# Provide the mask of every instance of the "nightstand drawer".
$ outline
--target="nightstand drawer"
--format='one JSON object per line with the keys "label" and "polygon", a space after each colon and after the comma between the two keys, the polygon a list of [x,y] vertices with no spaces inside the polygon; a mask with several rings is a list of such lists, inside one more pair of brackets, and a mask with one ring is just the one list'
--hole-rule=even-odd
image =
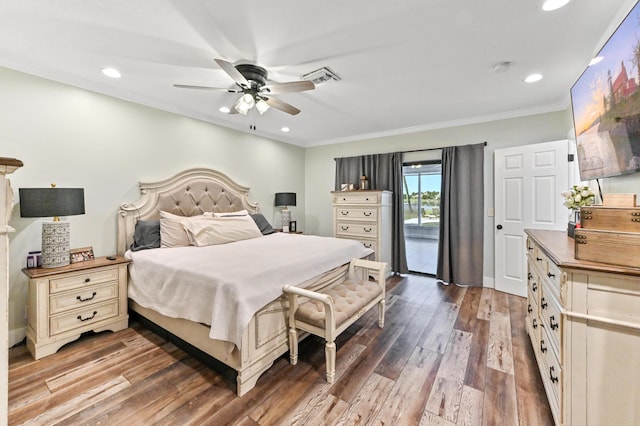
{"label": "nightstand drawer", "polygon": [[365,237],[376,238],[377,234],[377,226],[374,224],[363,224],[343,222],[337,222],[336,225],[336,230],[335,232],[336,236],[346,236]]}
{"label": "nightstand drawer", "polygon": [[100,283],[118,280],[118,268],[109,268],[109,269],[87,272],[62,278],[50,280],[50,293],[55,293]]}
{"label": "nightstand drawer", "polygon": [[345,220],[362,221],[366,221],[377,222],[377,208],[365,208],[343,207],[337,207],[336,210],[336,220]]}
{"label": "nightstand drawer", "polygon": [[113,281],[105,285],[97,286],[92,286],[65,293],[58,294],[50,298],[50,313],[51,315],[101,302],[118,297],[118,281]]}
{"label": "nightstand drawer", "polygon": [[77,309],[68,313],[50,317],[50,333],[52,336],[58,334],[81,327],[85,327],[102,320],[117,316],[118,314],[118,299],[101,304],[97,304],[83,309]]}

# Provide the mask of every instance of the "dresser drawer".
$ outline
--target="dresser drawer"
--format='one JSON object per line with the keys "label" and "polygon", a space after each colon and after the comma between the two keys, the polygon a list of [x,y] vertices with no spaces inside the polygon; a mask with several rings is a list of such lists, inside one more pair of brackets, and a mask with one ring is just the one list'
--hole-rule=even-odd
{"label": "dresser drawer", "polygon": [[336,207],[336,220],[340,221],[341,220],[364,221],[369,222],[377,222],[377,217],[378,217],[376,208],[365,208],[343,207]]}
{"label": "dresser drawer", "polygon": [[50,318],[50,335],[55,335],[81,327],[89,326],[102,320],[114,317],[118,315],[118,300],[116,299],[105,303],[89,306],[83,309],[77,309],[64,314],[57,315]]}
{"label": "dresser drawer", "polygon": [[365,237],[376,238],[377,234],[377,224],[365,224],[345,222],[337,222],[335,232],[336,236],[342,236]]}
{"label": "dresser drawer", "polygon": [[109,268],[109,269],[89,271],[79,274],[68,276],[61,278],[55,278],[50,280],[50,293],[55,293],[75,289],[89,285],[118,280],[118,268]]}
{"label": "dresser drawer", "polygon": [[545,328],[542,328],[540,336],[541,346],[540,352],[541,352],[544,362],[543,361],[544,369],[540,372],[547,389],[547,394],[551,408],[558,413],[560,405],[562,388],[562,370],[558,361],[556,354],[549,345],[549,337]]}
{"label": "dresser drawer", "polygon": [[113,281],[104,285],[83,287],[69,292],[59,293],[50,297],[50,313],[51,315],[101,302],[106,300],[113,299],[118,297],[118,281]]}
{"label": "dresser drawer", "polygon": [[547,286],[543,286],[541,290],[540,299],[540,319],[549,336],[550,342],[554,347],[554,349],[559,356],[561,347],[560,347],[562,328],[560,323],[561,319],[561,309],[559,304],[556,299],[547,288]]}
{"label": "dresser drawer", "polygon": [[348,194],[334,194],[334,204],[378,204],[380,201],[380,193],[356,192],[352,192]]}
{"label": "dresser drawer", "polygon": [[640,208],[620,208],[610,207],[590,206],[580,208],[581,225],[583,229],[589,229],[615,231],[630,232],[640,232]]}
{"label": "dresser drawer", "polygon": [[[351,239],[360,242],[364,247],[372,249],[375,252],[377,252],[377,245],[376,240],[373,240],[361,238],[353,238],[349,237],[348,239]],[[337,236],[339,238],[345,238],[347,237],[343,237]]]}

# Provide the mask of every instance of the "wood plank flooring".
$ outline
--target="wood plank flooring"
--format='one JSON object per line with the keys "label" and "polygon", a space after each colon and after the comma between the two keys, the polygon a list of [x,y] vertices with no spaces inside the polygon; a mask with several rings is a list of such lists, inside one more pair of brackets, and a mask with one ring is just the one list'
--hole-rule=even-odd
{"label": "wood plank flooring", "polygon": [[10,349],[9,384],[9,424],[112,425],[227,425],[536,425],[552,425],[553,421],[525,328],[526,300],[489,289],[444,286],[427,277],[410,275],[390,278],[388,284],[386,324],[382,330],[377,327],[377,309],[372,309],[337,339],[336,382],[329,386],[324,379],[324,343],[313,335],[301,342],[298,365],[291,367],[285,354],[259,380],[255,389],[240,398],[235,395],[233,382],[135,322],[127,330],[89,335],[65,346],[53,355],[34,362],[24,345]]}

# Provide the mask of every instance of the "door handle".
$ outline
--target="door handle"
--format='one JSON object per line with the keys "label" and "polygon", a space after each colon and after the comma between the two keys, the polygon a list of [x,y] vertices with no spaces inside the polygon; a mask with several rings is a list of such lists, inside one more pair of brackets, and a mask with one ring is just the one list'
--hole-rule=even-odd
{"label": "door handle", "polygon": [[500,230],[504,227],[500,224],[499,224],[495,227],[499,230]]}

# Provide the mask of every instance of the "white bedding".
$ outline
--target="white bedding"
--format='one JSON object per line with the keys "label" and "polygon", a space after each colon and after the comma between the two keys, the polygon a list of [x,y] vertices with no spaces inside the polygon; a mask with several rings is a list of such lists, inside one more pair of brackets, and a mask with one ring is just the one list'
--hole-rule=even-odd
{"label": "white bedding", "polygon": [[125,255],[133,261],[129,268],[130,274],[128,296],[139,304],[169,317],[182,318],[211,325],[210,338],[232,342],[240,348],[242,335],[254,314],[261,308],[281,295],[283,285],[297,285],[354,259],[369,255],[373,251],[354,240],[296,234],[276,233],[267,236],[220,245],[197,247],[160,248],[135,252],[128,251]]}

